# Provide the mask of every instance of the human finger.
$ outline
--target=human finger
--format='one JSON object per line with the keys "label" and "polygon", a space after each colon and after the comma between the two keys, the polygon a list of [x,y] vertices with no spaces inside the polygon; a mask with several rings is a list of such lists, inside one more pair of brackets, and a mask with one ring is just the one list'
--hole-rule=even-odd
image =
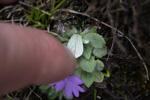
{"label": "human finger", "polygon": [[0,23],[0,93],[2,93],[18,89],[32,83],[39,84],[46,84],[55,82],[64,78],[70,75],[74,72],[75,68],[75,59],[68,49],[67,49],[57,40],[48,34],[44,32],[41,30],[24,27],[21,27],[17,25],[8,24],[4,23]]}

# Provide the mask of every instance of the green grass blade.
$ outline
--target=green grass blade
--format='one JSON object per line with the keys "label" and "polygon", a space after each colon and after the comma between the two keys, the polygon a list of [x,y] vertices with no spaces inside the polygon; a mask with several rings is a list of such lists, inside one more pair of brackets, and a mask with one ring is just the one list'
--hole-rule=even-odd
{"label": "green grass blade", "polygon": [[59,4],[58,3],[54,9],[55,12],[66,0],[62,0]]}

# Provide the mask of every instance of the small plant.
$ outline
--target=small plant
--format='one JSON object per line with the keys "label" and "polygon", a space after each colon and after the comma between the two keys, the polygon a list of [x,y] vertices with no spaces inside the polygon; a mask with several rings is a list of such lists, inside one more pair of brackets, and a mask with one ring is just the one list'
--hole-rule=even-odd
{"label": "small plant", "polygon": [[[104,78],[104,75],[105,73],[100,72],[103,70],[104,66],[103,62],[99,59],[106,55],[107,53],[106,43],[103,37],[97,33],[96,34],[97,27],[95,26],[91,27],[93,28],[88,28],[83,31],[83,33],[80,29],[79,31],[75,28],[77,27],[71,26],[73,27],[65,27],[65,32],[63,35],[63,36],[58,35],[56,38],[57,38],[65,45],[71,50],[75,57],[77,62],[77,68],[73,75],[74,75],[74,78],[72,76],[72,81],[73,79],[75,84],[75,78],[76,80],[76,81],[80,80],[81,81],[80,79],[77,80],[75,77],[76,76],[80,77],[82,79],[84,84],[89,88],[92,84],[94,82],[102,82]],[[55,85],[56,89],[57,92],[58,90],[58,86],[57,88],[58,83],[62,83],[61,85],[66,84],[61,82],[63,81],[64,83],[64,80],[51,84],[50,85],[50,86]],[[70,93],[68,93],[65,91],[67,98],[70,98],[73,91],[70,91]],[[80,92],[76,92],[75,95],[76,97],[80,96],[77,94]],[[73,87],[73,84],[70,84],[70,88]],[[77,90],[83,92],[82,88],[81,90]],[[63,91],[63,88],[59,89]],[[105,76],[109,77],[109,75],[106,75]],[[76,84],[79,85],[81,84]],[[66,91],[66,86],[65,89]],[[79,82],[81,83],[83,82]],[[61,87],[63,87],[62,85]],[[75,91],[77,91],[76,89]]]}
{"label": "small plant", "polygon": [[[49,18],[46,17],[48,17],[50,16],[46,16],[46,14],[45,13],[41,13],[40,9],[36,10],[33,6],[31,9],[31,13],[30,14],[26,16],[26,19],[30,21],[29,25],[30,23],[31,25],[29,26],[34,27],[42,29],[45,29],[46,28],[48,24]],[[46,18],[48,19],[46,20],[45,21]]]}
{"label": "small plant", "polygon": [[[41,29],[46,29],[48,25],[50,22],[50,20],[55,19],[57,19],[57,17],[54,17],[54,14],[57,9],[61,6],[63,5],[66,0],[62,0],[58,3],[56,5],[55,0],[51,0],[51,2],[50,11],[46,11],[42,12],[40,8],[37,8],[33,6],[31,7],[31,11],[29,15],[26,16],[26,18],[29,22],[30,20],[29,24],[31,27],[35,27]],[[45,14],[47,13],[50,15]]]}
{"label": "small plant", "polygon": [[50,12],[51,16],[53,16],[55,12],[66,0],[61,0],[56,6],[55,4],[55,0],[51,0],[51,7]]}

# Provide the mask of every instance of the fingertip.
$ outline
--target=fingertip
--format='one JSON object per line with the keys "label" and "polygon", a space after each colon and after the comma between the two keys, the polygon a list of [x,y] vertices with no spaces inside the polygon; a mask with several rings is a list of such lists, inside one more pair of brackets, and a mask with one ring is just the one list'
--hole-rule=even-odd
{"label": "fingertip", "polygon": [[76,67],[76,62],[74,57],[71,52],[56,39],[43,31],[42,30],[24,27],[21,27],[17,25],[15,25],[4,23],[0,23],[0,31],[1,43],[0,45],[2,49],[0,49],[0,94],[15,90],[23,87],[30,84],[47,84],[55,82],[65,78],[73,73]]}
{"label": "fingertip", "polygon": [[[56,46],[52,46],[53,48],[51,52],[54,54],[51,54],[50,58],[48,58],[52,60],[50,61],[48,61],[52,63],[46,65],[49,65],[45,67],[42,67],[37,78],[34,82],[34,83],[39,85],[42,84],[48,84],[53,83],[57,81],[61,80],[67,77],[72,74],[73,74],[74,70],[75,72],[76,66],[76,61],[74,56],[70,50],[65,46],[64,47],[61,43],[61,45],[53,43]],[[53,57],[53,59],[51,59],[51,56],[54,56]],[[49,41],[50,45],[52,44]],[[54,49],[54,53],[53,51]]]}

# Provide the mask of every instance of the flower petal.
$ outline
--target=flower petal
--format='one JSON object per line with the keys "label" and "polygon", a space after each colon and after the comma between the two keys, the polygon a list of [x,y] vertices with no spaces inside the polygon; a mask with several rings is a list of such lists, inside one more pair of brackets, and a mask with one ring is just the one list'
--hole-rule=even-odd
{"label": "flower petal", "polygon": [[64,80],[57,82],[55,86],[55,88],[57,92],[62,90],[65,86],[65,80]]}
{"label": "flower petal", "polygon": [[71,82],[67,80],[64,82],[66,82],[65,87],[65,93],[68,98],[70,98],[72,95],[72,87],[73,89]]}
{"label": "flower petal", "polygon": [[83,83],[83,81],[81,80],[82,79],[77,76],[71,76],[67,78],[67,80],[74,84],[79,85]]}
{"label": "flower petal", "polygon": [[85,92],[85,90],[79,86],[75,87],[81,92]]}
{"label": "flower petal", "polygon": [[77,88],[76,87],[76,86],[71,87],[74,89],[72,89],[73,91],[74,96],[75,94],[75,97],[79,97],[79,92]]}
{"label": "flower petal", "polygon": [[57,83],[54,83],[50,84],[47,85],[52,86],[56,84]]}

